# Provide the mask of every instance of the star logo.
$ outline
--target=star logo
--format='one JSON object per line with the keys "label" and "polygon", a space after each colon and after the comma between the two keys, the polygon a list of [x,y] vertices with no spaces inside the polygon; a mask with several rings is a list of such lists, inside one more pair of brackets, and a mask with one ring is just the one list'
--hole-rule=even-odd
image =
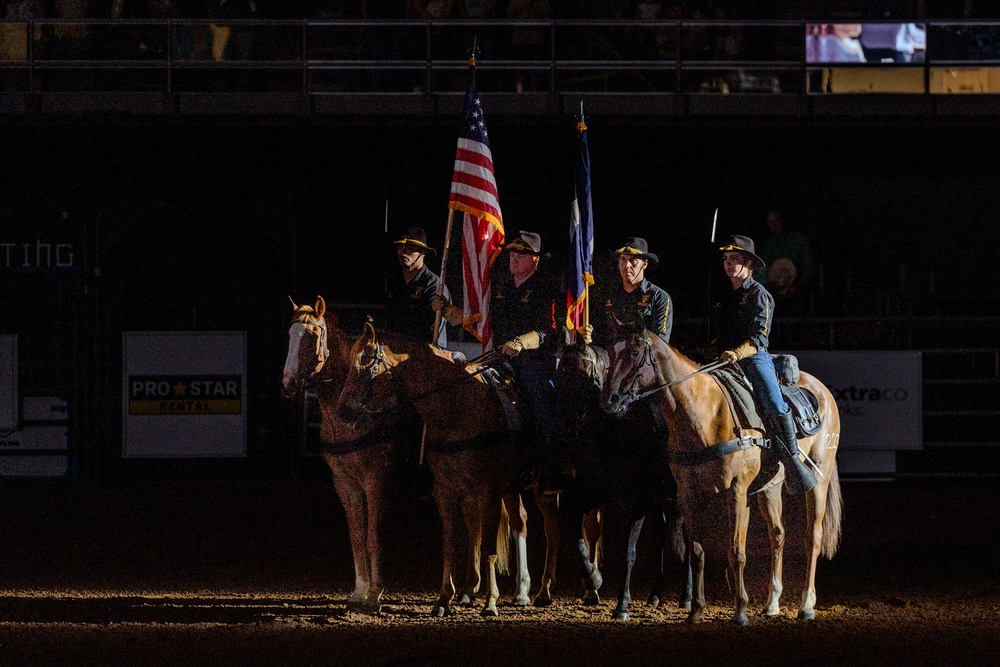
{"label": "star logo", "polygon": [[172,386],[175,396],[185,396],[187,387],[184,383],[179,382]]}

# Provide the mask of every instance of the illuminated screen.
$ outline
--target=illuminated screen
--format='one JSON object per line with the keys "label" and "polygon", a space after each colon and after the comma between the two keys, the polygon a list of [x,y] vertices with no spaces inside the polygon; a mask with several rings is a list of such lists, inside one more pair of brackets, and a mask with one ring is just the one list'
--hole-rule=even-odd
{"label": "illuminated screen", "polygon": [[926,30],[924,24],[910,23],[839,23],[835,24],[806,24],[806,62],[811,63],[854,63],[889,64],[923,62],[926,49]]}

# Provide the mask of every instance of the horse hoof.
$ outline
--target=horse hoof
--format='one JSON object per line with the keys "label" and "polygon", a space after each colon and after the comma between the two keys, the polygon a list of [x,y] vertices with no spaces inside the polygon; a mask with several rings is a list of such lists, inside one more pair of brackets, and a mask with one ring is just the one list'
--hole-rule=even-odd
{"label": "horse hoof", "polygon": [[585,595],[582,602],[584,606],[595,606],[600,604],[600,600],[599,595],[596,591],[588,591]]}
{"label": "horse hoof", "polygon": [[742,627],[747,627],[749,623],[747,617],[745,613],[740,613],[735,615],[733,619],[734,623]]}
{"label": "horse hoof", "polygon": [[439,605],[434,607],[431,613],[432,617],[439,618],[443,618],[450,615],[448,608]]}
{"label": "horse hoof", "polygon": [[458,597],[457,604],[462,605],[472,605],[472,598],[467,594],[463,594]]}
{"label": "horse hoof", "polygon": [[629,621],[629,615],[627,611],[616,610],[613,614],[614,620],[623,621]]}
{"label": "horse hoof", "polygon": [[678,603],[678,609],[685,611],[691,611],[692,605],[692,601],[689,599],[685,600],[680,600]]}
{"label": "horse hoof", "polygon": [[766,617],[770,617],[772,618],[778,616],[781,612],[779,606],[775,606],[771,607],[767,607],[762,610],[761,614]]}
{"label": "horse hoof", "polygon": [[495,607],[490,607],[488,606],[483,608],[481,612],[481,617],[497,617],[498,613]]}
{"label": "horse hoof", "polygon": [[514,603],[515,606],[527,606],[531,604],[531,601],[529,597],[525,595],[526,596],[519,596],[515,598]]}
{"label": "horse hoof", "polygon": [[355,604],[352,610],[358,613],[373,615],[379,614],[381,610],[380,602],[377,601],[373,602],[362,601]]}
{"label": "horse hoof", "polygon": [[686,620],[687,624],[696,624],[701,622],[703,615],[703,611],[699,610],[700,611],[692,611],[688,616]]}
{"label": "horse hoof", "polygon": [[538,596],[533,600],[533,606],[541,608],[550,606],[552,604],[553,600],[550,598]]}
{"label": "horse hoof", "polygon": [[813,609],[801,609],[798,614],[798,620],[814,620],[815,614]]}
{"label": "horse hoof", "polygon": [[659,596],[653,595],[648,598],[648,604],[651,608],[655,610],[659,608],[661,603]]}

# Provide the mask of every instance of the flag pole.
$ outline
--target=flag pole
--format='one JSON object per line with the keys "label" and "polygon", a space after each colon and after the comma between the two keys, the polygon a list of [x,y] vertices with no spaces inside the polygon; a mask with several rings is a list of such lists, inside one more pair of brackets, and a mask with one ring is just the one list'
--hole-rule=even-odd
{"label": "flag pole", "polygon": [[[589,281],[584,280],[584,309],[582,321],[584,326],[589,326],[589,307],[590,303],[589,296]],[[578,128],[581,132],[586,130],[584,107],[582,98],[580,101],[580,106]]]}
{"label": "flag pole", "polygon": [[712,298],[712,274],[714,261],[713,258],[719,208],[716,207],[713,219],[710,239],[709,262],[707,293],[706,334],[707,338],[707,342],[710,346],[711,342]]}
{"label": "flag pole", "polygon": [[[440,278],[437,290],[437,296],[443,296],[445,285],[447,263],[453,227],[454,209],[449,208],[446,226],[446,232],[442,252],[442,261],[440,274]],[[436,312],[432,331],[432,344],[437,345],[439,327],[440,327],[443,309]]]}

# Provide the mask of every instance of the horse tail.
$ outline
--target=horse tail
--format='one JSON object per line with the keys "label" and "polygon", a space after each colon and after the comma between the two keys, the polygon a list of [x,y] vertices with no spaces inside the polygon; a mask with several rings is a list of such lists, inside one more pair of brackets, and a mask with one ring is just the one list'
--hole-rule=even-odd
{"label": "horse tail", "polygon": [[496,560],[495,567],[497,574],[505,575],[510,574],[509,564],[510,542],[510,521],[508,512],[505,503],[501,502],[501,515],[496,538]]}
{"label": "horse tail", "polygon": [[843,511],[843,499],[840,485],[838,468],[835,464],[832,468],[830,482],[827,489],[826,502],[826,511],[823,519],[822,532],[821,555],[828,559],[833,557],[839,546],[841,535]]}

